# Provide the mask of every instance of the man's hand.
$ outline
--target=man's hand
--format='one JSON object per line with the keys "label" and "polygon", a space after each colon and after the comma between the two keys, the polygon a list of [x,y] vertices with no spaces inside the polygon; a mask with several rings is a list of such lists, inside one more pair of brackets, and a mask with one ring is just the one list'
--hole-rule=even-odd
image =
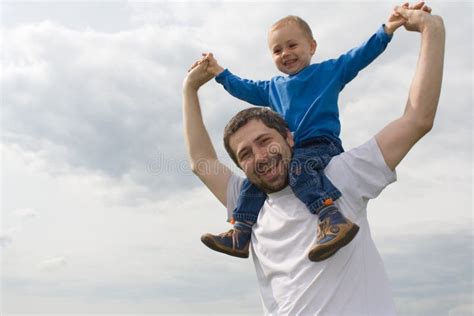
{"label": "man's hand", "polygon": [[206,61],[208,62],[208,66],[207,71],[213,75],[216,76],[220,74],[220,73],[224,71],[224,68],[219,65],[217,61],[214,57],[212,53],[208,52],[210,53],[202,53],[203,59],[202,57],[202,62]]}
{"label": "man's hand", "polygon": [[392,35],[398,28],[406,23],[406,20],[401,13],[396,10],[399,8],[410,10],[421,10],[431,14],[431,8],[427,6],[424,2],[420,2],[414,5],[410,6],[408,2],[406,2],[399,7],[395,7],[389,17],[385,25],[384,31],[389,35]]}
{"label": "man's hand", "polygon": [[208,65],[208,61],[202,59],[195,62],[188,71],[186,78],[184,79],[183,86],[184,89],[191,89],[196,91],[203,85],[214,77],[214,76],[207,71]]}
{"label": "man's hand", "polygon": [[426,30],[427,26],[430,26],[438,29],[443,27],[443,22],[441,18],[442,17],[431,15],[431,8],[430,8],[423,4],[423,10],[411,10],[404,7],[399,7],[395,10],[407,21],[404,25],[407,30],[422,33]]}

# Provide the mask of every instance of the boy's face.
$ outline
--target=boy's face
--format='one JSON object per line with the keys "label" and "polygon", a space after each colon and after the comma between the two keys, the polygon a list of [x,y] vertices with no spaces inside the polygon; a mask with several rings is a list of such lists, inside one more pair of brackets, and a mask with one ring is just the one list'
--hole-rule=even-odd
{"label": "boy's face", "polygon": [[289,75],[297,73],[310,64],[312,56],[314,55],[316,48],[316,41],[309,38],[296,23],[285,23],[270,31],[268,40],[273,59],[276,66],[281,72]]}

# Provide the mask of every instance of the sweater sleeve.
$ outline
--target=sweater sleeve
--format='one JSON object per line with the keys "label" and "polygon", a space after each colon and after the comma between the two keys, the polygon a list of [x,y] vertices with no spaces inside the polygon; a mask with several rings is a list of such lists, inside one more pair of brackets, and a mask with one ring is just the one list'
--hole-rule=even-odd
{"label": "sweater sleeve", "polygon": [[392,38],[392,36],[385,33],[383,24],[369,39],[360,46],[352,49],[338,58],[337,62],[342,66],[341,79],[341,89],[357,75],[359,71],[366,67],[382,53]]}
{"label": "sweater sleeve", "polygon": [[243,79],[233,74],[227,69],[226,69],[215,78],[217,82],[223,85],[225,89],[233,96],[237,98],[257,106],[270,106],[270,99],[269,95],[270,89],[270,81],[254,81],[246,79]]}

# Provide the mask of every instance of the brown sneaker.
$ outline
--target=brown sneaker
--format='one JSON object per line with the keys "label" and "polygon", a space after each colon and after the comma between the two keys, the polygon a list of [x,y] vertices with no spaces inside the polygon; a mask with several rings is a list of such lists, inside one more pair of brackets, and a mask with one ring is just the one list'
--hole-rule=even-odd
{"label": "brown sneaker", "polygon": [[309,260],[316,262],[322,261],[330,257],[340,249],[348,244],[356,235],[359,229],[357,225],[353,223],[341,214],[336,206],[332,204],[319,213],[320,217],[320,223],[318,227],[317,243],[312,247],[308,255]]}
{"label": "brown sneaker", "polygon": [[216,251],[227,254],[233,256],[243,258],[249,258],[249,247],[251,235],[251,227],[241,227],[236,224],[234,228],[224,233],[218,234],[220,235],[205,234],[201,236],[201,241],[208,247]]}

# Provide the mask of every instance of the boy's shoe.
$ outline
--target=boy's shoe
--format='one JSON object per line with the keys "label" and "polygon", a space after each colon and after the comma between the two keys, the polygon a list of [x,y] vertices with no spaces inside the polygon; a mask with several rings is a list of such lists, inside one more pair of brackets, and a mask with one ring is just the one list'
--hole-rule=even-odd
{"label": "boy's shoe", "polygon": [[237,223],[234,228],[224,233],[218,235],[206,234],[201,236],[201,241],[208,247],[216,251],[224,253],[233,256],[243,258],[249,258],[249,247],[251,235],[251,228],[249,227],[239,226]]}
{"label": "boy's shoe", "polygon": [[318,262],[326,259],[330,257],[340,249],[348,244],[356,235],[359,229],[359,227],[348,219],[332,204],[324,207],[319,213],[320,221],[318,228],[317,242],[311,249],[308,255],[309,259],[312,261]]}

